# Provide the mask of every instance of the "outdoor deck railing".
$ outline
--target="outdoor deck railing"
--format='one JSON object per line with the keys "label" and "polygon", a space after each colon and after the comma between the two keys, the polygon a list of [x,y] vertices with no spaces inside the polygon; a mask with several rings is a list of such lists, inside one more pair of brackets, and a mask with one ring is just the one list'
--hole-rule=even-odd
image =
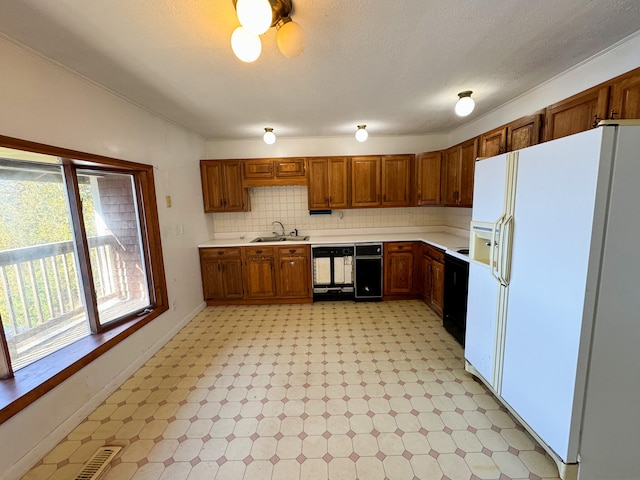
{"label": "outdoor deck railing", "polygon": [[[33,333],[54,323],[66,320],[78,315],[84,309],[80,293],[80,286],[74,256],[74,246],[72,241],[66,241],[8,250],[0,251],[0,301],[5,304],[1,310],[7,339],[17,335]],[[110,297],[118,296],[122,290],[118,280],[115,255],[116,241],[112,235],[88,238],[95,290],[99,302]]]}

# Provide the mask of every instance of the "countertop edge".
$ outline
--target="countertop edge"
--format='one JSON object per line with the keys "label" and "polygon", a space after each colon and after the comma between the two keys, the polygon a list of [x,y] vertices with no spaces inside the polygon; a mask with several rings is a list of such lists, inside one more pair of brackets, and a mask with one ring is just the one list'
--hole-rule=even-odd
{"label": "countertop edge", "polygon": [[410,241],[420,241],[445,251],[445,253],[464,261],[469,261],[468,256],[457,252],[456,250],[469,247],[469,241],[468,237],[445,232],[413,232],[405,233],[399,232],[397,233],[372,233],[368,234],[315,236],[306,241],[286,242],[267,242],[253,243],[245,238],[232,238],[212,240],[199,244],[197,248],[212,248],[250,246],[284,246],[293,244],[300,245],[336,245],[360,243]]}

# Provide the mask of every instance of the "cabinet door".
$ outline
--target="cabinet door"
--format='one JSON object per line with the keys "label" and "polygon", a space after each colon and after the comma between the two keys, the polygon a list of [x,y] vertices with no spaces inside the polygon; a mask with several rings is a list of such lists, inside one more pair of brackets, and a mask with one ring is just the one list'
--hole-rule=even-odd
{"label": "cabinet door", "polygon": [[201,259],[201,271],[203,287],[204,300],[215,300],[224,298],[224,291],[222,277],[222,269],[220,260],[215,260]]}
{"label": "cabinet door", "polygon": [[608,118],[619,119],[640,119],[640,73],[636,72],[622,76],[612,85],[610,110]]}
{"label": "cabinet door", "polygon": [[287,257],[279,257],[279,270],[278,293],[280,297],[297,298],[306,298],[310,296],[310,268],[309,257],[299,256],[295,256]]}
{"label": "cabinet door", "polygon": [[240,161],[223,161],[222,168],[224,191],[224,199],[223,203],[225,212],[239,212],[248,210],[249,201],[247,191],[243,186],[242,181],[243,177],[242,170],[242,165]]}
{"label": "cabinet door", "polygon": [[416,293],[414,274],[415,276],[414,253],[414,243],[409,242],[384,243],[384,295],[394,295],[411,294]]}
{"label": "cabinet door", "polygon": [[332,208],[348,208],[349,204],[348,189],[349,185],[348,168],[348,159],[344,157],[333,157],[328,159],[327,165],[328,171],[328,180],[329,206]]}
{"label": "cabinet door", "polygon": [[381,175],[380,157],[353,157],[351,161],[352,198],[351,207],[375,207],[380,205],[381,200],[380,173]]}
{"label": "cabinet door", "polygon": [[505,152],[507,147],[507,127],[501,127],[491,131],[480,136],[480,157],[492,157]]}
{"label": "cabinet door", "polygon": [[597,87],[587,90],[555,104],[547,107],[545,132],[545,140],[552,140],[591,129],[599,120],[607,118],[608,112],[608,108],[609,86]]}
{"label": "cabinet door", "polygon": [[439,205],[441,200],[440,194],[441,194],[440,184],[441,178],[441,152],[431,152],[419,154],[416,159],[416,201],[418,206],[429,205]]}
{"label": "cabinet door", "polygon": [[437,261],[432,261],[431,265],[432,270],[431,308],[442,317],[444,300],[444,263]]}
{"label": "cabinet door", "polygon": [[473,189],[475,164],[477,157],[477,147],[478,143],[476,138],[474,138],[461,144],[460,149],[460,168],[459,193],[457,201],[457,205],[461,207],[471,207],[473,200]]}
{"label": "cabinet door", "polygon": [[458,146],[454,146],[444,151],[442,159],[442,174],[441,181],[442,203],[445,206],[457,206],[459,194],[458,190],[459,186],[460,164],[459,160],[460,150]]}
{"label": "cabinet door", "polygon": [[393,207],[402,207],[411,206],[411,184],[410,180],[412,155],[398,155],[396,156],[386,156],[382,157],[381,173],[382,193],[382,206]]}
{"label": "cabinet door", "polygon": [[245,259],[244,269],[245,287],[245,298],[253,299],[260,298],[270,298],[276,296],[276,289],[274,263],[274,257],[253,257]]}
{"label": "cabinet door", "polygon": [[223,211],[224,205],[224,200],[222,176],[222,162],[218,161],[201,161],[200,164],[204,211],[208,213]]}
{"label": "cabinet door", "polygon": [[291,177],[304,177],[306,172],[305,171],[305,158],[288,158],[286,159],[278,159],[274,161],[274,165],[275,175],[276,178]]}
{"label": "cabinet door", "polygon": [[274,176],[273,160],[269,159],[247,159],[244,163],[244,174],[245,178],[249,179],[262,178],[270,178]]}
{"label": "cabinet door", "polygon": [[421,258],[422,264],[422,299],[427,305],[431,306],[432,286],[432,259],[424,251]]}
{"label": "cabinet door", "polygon": [[308,165],[309,171],[308,202],[308,206],[310,210],[319,209],[327,209],[329,206],[329,179],[328,160],[326,159],[314,158],[316,159],[309,159]]}
{"label": "cabinet door", "polygon": [[224,293],[223,295],[224,299],[234,299],[243,298],[243,277],[242,262],[241,258],[225,258],[221,260],[222,282]]}
{"label": "cabinet door", "polygon": [[542,115],[538,113],[520,119],[510,123],[507,127],[507,151],[513,151],[528,147],[540,143],[540,134],[542,122]]}

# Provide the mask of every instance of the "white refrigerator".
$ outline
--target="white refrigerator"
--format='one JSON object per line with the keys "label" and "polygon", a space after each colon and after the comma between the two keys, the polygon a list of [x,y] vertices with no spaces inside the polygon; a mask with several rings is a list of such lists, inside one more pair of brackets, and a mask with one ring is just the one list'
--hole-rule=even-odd
{"label": "white refrigerator", "polygon": [[640,126],[605,125],[600,128],[476,162],[470,246],[470,267],[465,355],[467,370],[480,378],[552,455],[563,478],[591,479],[640,479],[640,244],[640,190]]}

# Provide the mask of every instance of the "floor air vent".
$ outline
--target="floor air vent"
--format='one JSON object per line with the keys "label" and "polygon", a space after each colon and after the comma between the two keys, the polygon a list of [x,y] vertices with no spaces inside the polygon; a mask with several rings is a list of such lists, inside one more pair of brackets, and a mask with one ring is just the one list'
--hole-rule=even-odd
{"label": "floor air vent", "polygon": [[119,452],[123,448],[118,446],[106,446],[98,449],[91,458],[84,466],[80,473],[73,480],[97,480],[109,464]]}

